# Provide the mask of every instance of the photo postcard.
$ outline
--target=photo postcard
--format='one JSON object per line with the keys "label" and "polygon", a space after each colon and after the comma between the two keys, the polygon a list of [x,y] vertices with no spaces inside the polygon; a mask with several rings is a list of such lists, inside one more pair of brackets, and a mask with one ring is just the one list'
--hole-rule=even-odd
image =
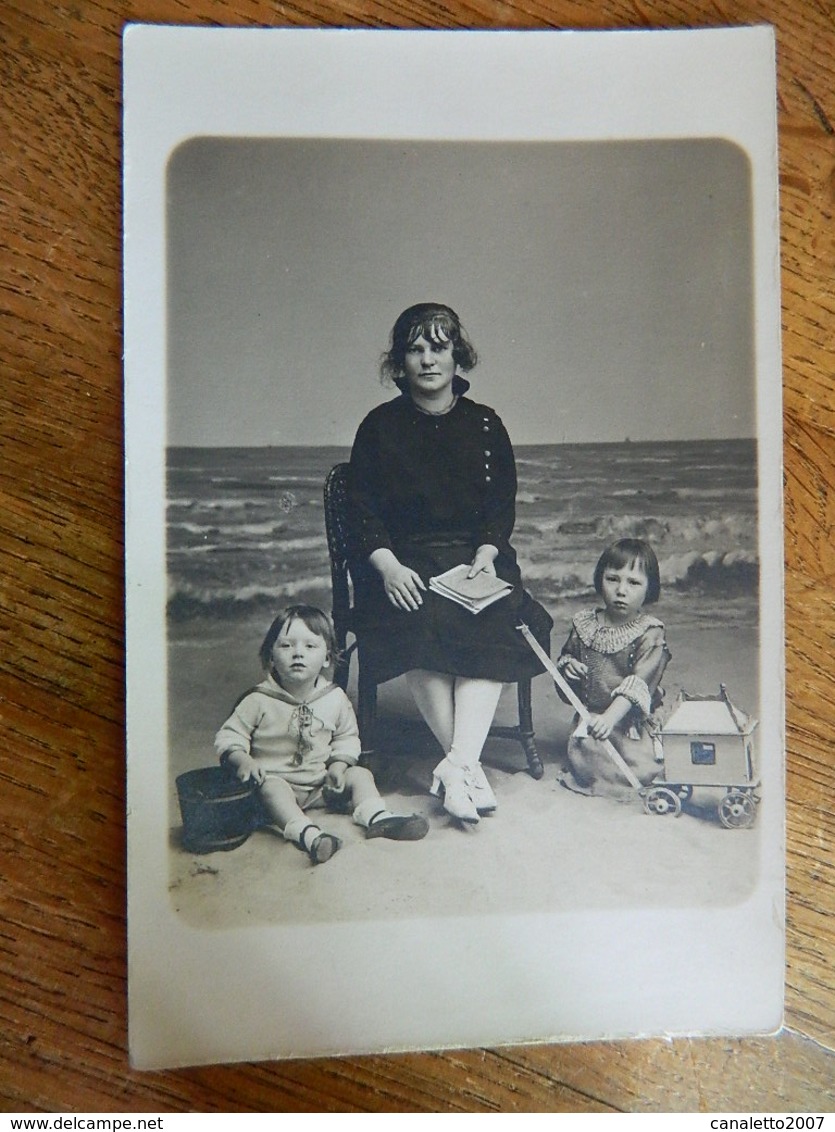
{"label": "photo postcard", "polygon": [[136,1068],[425,1049],[654,1036],[771,1034],[783,1021],[784,702],[778,226],[774,38],[772,28],[616,32],[238,30],[130,25],[124,36],[124,197],[130,1056]]}

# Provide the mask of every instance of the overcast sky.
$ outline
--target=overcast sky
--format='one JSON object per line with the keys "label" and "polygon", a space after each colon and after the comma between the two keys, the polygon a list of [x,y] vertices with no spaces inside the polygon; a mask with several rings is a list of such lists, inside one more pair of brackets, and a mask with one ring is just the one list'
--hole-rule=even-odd
{"label": "overcast sky", "polygon": [[480,355],[469,395],[496,408],[516,443],[744,437],[755,432],[749,168],[743,152],[723,140],[595,143],[464,143],[197,139],[183,145],[171,158],[168,184],[169,444],[186,445],[349,444],[364,413],[392,393],[379,385],[378,362],[398,312],[418,301],[439,300],[457,309]]}

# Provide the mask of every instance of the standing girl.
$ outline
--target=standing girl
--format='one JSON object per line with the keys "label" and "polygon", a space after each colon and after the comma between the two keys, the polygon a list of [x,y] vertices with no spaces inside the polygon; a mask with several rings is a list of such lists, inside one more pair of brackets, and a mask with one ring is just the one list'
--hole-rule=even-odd
{"label": "standing girl", "polygon": [[609,740],[644,785],[650,783],[659,771],[660,747],[653,715],[664,697],[659,683],[670,658],[662,622],[644,611],[644,605],[655,603],[660,595],[660,574],[656,556],[650,544],[640,539],[622,539],[609,546],[600,557],[594,573],[594,589],[602,598],[603,606],[577,612],[557,666],[571,684],[591,714],[587,727],[578,728],[568,741],[568,769],[560,780],[570,789],[587,794],[624,794],[626,787],[621,773],[608,755],[602,741]]}
{"label": "standing girl", "polygon": [[[371,574],[369,584],[357,587],[355,627],[363,660],[378,684],[404,673],[415,702],[446,755],[433,771],[433,793],[442,793],[446,811],[469,824],[496,809],[497,801],[479,761],[503,685],[543,671],[514,626],[525,619],[547,650],[552,622],[546,611],[525,592],[510,539],[515,520],[516,471],[512,445],[496,412],[465,397],[469,384],[462,376],[476,365],[477,355],[455,312],[441,303],[422,303],[407,309],[396,319],[380,375],[396,385],[401,395],[375,408],[359,426],[352,452],[349,484],[351,555],[358,567],[354,577]],[[511,583],[511,594],[475,615],[428,589],[429,578],[462,563],[469,564],[468,577],[491,574]]]}

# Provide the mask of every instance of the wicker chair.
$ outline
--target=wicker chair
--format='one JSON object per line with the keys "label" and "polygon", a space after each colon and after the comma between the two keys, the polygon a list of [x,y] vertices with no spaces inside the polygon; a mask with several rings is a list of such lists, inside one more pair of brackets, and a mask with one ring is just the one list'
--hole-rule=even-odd
{"label": "wicker chair", "polygon": [[[347,481],[349,466],[346,462],[335,465],[327,475],[324,487],[324,512],[332,581],[332,615],[340,656],[335,669],[334,680],[344,690],[348,684],[351,656],[356,650],[358,662],[357,714],[364,760],[369,760],[374,753],[377,706],[377,683],[363,673],[361,642],[357,640],[353,630],[352,590],[370,584],[373,579],[373,568],[359,563],[349,563],[347,520]],[[511,739],[520,743],[526,756],[528,771],[533,778],[540,779],[545,773],[535,745],[532,718],[531,679],[525,678],[517,682],[518,724],[514,726],[492,726],[490,736]],[[349,632],[356,638],[349,647],[347,640]]]}

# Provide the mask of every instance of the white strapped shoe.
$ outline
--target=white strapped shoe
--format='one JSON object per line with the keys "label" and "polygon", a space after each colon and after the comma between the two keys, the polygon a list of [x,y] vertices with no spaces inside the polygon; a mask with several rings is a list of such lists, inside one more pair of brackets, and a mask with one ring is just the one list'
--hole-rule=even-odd
{"label": "white strapped shoe", "polygon": [[443,787],[443,807],[450,815],[463,822],[475,825],[479,820],[479,814],[473,795],[474,788],[469,770],[452,763],[445,757],[434,769],[432,784],[430,791],[432,795],[439,796]]}
{"label": "white strapped shoe", "polygon": [[497,807],[497,800],[484,771],[480,763],[476,763],[473,767],[467,767],[465,780],[479,815],[494,813]]}

